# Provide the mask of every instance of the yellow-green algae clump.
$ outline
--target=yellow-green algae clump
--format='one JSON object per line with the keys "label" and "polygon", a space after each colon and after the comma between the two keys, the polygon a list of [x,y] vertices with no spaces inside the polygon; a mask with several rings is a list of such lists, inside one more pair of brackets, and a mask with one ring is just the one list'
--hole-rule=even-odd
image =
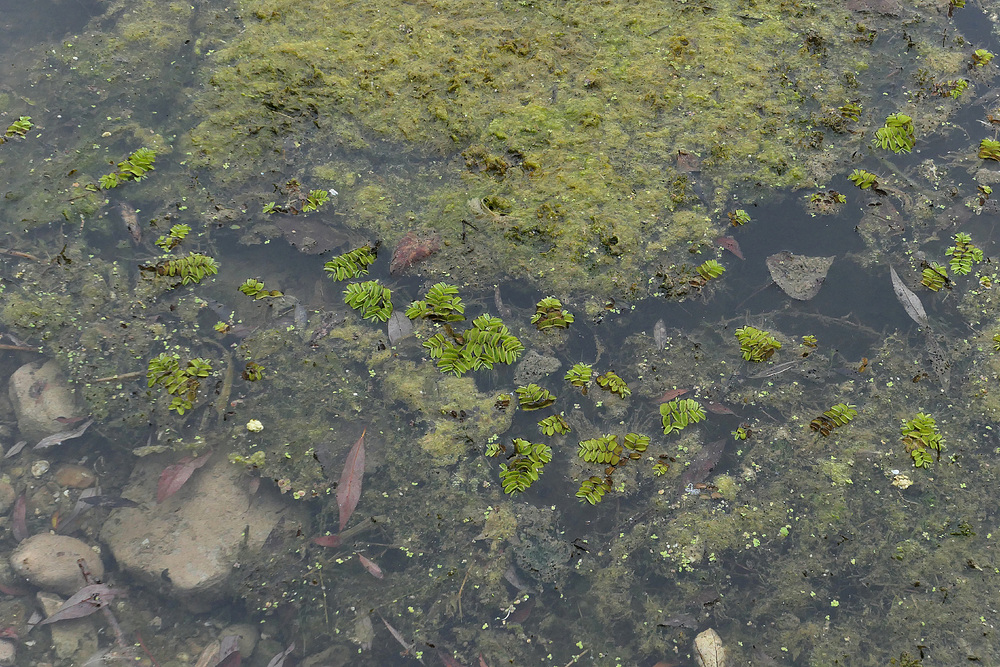
{"label": "yellow-green algae clump", "polygon": [[[350,2],[258,0],[243,3],[246,29],[213,55],[210,89],[200,100],[205,119],[190,135],[195,164],[212,168],[218,178],[237,184],[293,158],[305,165],[327,160],[332,145],[359,155],[359,167],[380,163],[383,154],[444,161],[405,182],[391,182],[389,214],[372,221],[380,235],[393,241],[415,222],[457,240],[463,217],[474,225],[476,249],[520,276],[527,274],[550,291],[573,289],[626,292],[645,282],[644,269],[662,253],[705,242],[710,232],[707,219],[681,240],[670,231],[676,210],[700,206],[697,184],[709,206],[722,202],[740,183],[797,186],[813,180],[799,154],[818,150],[823,138],[809,123],[845,102],[865,50],[853,40],[854,23],[846,12],[790,3],[748,11],[743,3],[719,1],[710,8],[693,3],[565,3],[557,5],[505,2]],[[676,169],[678,150],[700,157],[700,172]],[[351,213],[361,213],[347,187],[339,200]],[[490,200],[505,202],[503,210],[490,209]],[[437,262],[450,262],[447,246]]]}

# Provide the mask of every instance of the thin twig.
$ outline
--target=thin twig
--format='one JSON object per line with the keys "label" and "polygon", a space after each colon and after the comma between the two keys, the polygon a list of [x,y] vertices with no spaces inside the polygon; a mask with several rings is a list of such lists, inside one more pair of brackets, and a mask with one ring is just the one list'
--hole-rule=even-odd
{"label": "thin twig", "polygon": [[126,373],[109,376],[91,380],[93,382],[105,382],[129,379],[145,375],[145,371],[135,371]]}
{"label": "thin twig", "polygon": [[460,620],[462,620],[463,616],[462,607],[462,595],[466,581],[468,580],[471,569],[471,563],[462,582],[457,595],[458,601],[458,608]]}
{"label": "thin twig", "polygon": [[0,249],[0,254],[4,254],[10,256],[28,259],[34,261],[39,262],[43,261],[38,258],[32,254],[19,251],[4,249]]}
{"label": "thin twig", "polygon": [[18,345],[0,344],[0,350],[20,351],[38,353],[42,352],[40,348],[25,346]]}
{"label": "thin twig", "polygon": [[584,656],[588,653],[590,649],[586,649],[581,653],[573,657],[571,661],[566,664],[565,667],[570,667],[578,662],[580,658]]}

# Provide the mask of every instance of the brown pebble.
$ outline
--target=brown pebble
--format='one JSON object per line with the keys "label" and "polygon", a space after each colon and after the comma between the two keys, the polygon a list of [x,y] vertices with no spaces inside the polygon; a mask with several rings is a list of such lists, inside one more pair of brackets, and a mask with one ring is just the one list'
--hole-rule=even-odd
{"label": "brown pebble", "polygon": [[78,465],[68,464],[60,467],[55,474],[55,478],[58,484],[64,487],[79,489],[84,489],[93,486],[97,480],[96,474],[88,468]]}

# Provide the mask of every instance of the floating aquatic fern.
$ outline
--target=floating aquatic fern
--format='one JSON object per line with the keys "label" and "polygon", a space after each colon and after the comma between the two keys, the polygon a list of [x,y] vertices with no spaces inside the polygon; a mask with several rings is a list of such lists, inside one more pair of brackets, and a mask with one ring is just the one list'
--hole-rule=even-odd
{"label": "floating aquatic fern", "polygon": [[580,487],[576,494],[578,498],[593,505],[595,505],[601,501],[606,493],[611,490],[612,486],[609,479],[593,476],[582,482]]}
{"label": "floating aquatic fern", "polygon": [[158,275],[181,278],[181,285],[200,282],[205,277],[217,274],[218,270],[218,263],[211,257],[198,253],[192,253],[186,256],[177,258],[166,258],[154,265],[146,265],[139,267],[144,270],[155,271]]}
{"label": "floating aquatic fern", "polygon": [[200,385],[200,378],[206,378],[212,371],[211,365],[206,359],[196,358],[191,360],[182,368],[180,364],[180,356],[175,353],[170,354],[162,353],[149,361],[147,372],[148,387],[152,387],[158,384],[162,385],[173,398],[168,409],[182,415],[192,408]]}
{"label": "floating aquatic fern", "polygon": [[712,259],[706,261],[695,268],[695,270],[701,278],[703,283],[721,276],[726,270],[724,266],[716,260]]}
{"label": "floating aquatic fern", "polygon": [[912,118],[906,114],[895,113],[888,116],[883,127],[876,131],[875,144],[881,148],[891,150],[895,153],[910,153],[915,144],[915,132]]}
{"label": "floating aquatic fern", "polygon": [[741,352],[744,360],[755,362],[765,361],[773,355],[774,351],[781,348],[781,344],[769,332],[750,326],[746,326],[736,330],[735,335],[741,345]]}
{"label": "floating aquatic fern", "polygon": [[539,421],[538,425],[543,434],[547,436],[552,436],[556,434],[564,434],[570,431],[569,425],[562,415],[551,415]]}
{"label": "floating aquatic fern", "polygon": [[10,138],[17,137],[21,138],[25,137],[27,133],[33,126],[30,116],[20,116],[18,120],[14,121],[11,125],[7,127],[4,133],[0,138],[0,144],[6,143]]}
{"label": "floating aquatic fern", "polygon": [[156,158],[156,153],[151,149],[143,147],[138,149],[123,161],[118,163],[118,171],[109,173],[99,178],[99,184],[102,189],[108,189],[116,187],[127,181],[140,180],[150,171],[154,170],[153,164]]}
{"label": "floating aquatic fern", "polygon": [[993,60],[994,54],[985,49],[978,49],[973,53],[972,60],[973,65],[977,67],[983,67]]}
{"label": "floating aquatic fern", "polygon": [[247,280],[238,287],[239,291],[257,300],[270,297],[280,297],[284,294],[277,290],[266,290],[263,282],[253,278]]}
{"label": "floating aquatic fern", "polygon": [[857,416],[857,411],[853,405],[841,403],[833,406],[818,417],[810,422],[810,428],[814,431],[820,432],[824,436],[828,436],[835,428],[846,425]]}
{"label": "floating aquatic fern", "polygon": [[984,258],[984,254],[982,250],[973,244],[970,234],[960,232],[955,235],[954,240],[955,245],[947,249],[945,254],[951,257],[949,264],[951,271],[958,275],[966,275],[972,271],[973,263],[981,263]]}
{"label": "floating aquatic fern", "polygon": [[608,371],[594,379],[595,383],[603,389],[617,394],[623,399],[628,397],[632,393],[625,381],[612,371]]}
{"label": "floating aquatic fern", "polygon": [[365,245],[333,258],[324,264],[324,270],[331,274],[332,278],[336,280],[343,280],[355,278],[368,274],[368,267],[376,261],[376,252],[369,244]]}
{"label": "floating aquatic fern", "polygon": [[492,369],[495,364],[513,364],[524,350],[523,344],[514,336],[510,334],[508,329],[499,318],[484,314],[473,320],[472,327],[458,336],[453,334],[452,338],[447,337],[442,333],[438,333],[425,340],[423,345],[429,352],[432,359],[438,359],[437,365],[442,372],[449,372],[459,376],[471,370]]}
{"label": "floating aquatic fern", "polygon": [[745,209],[738,209],[727,214],[730,220],[732,226],[741,226],[750,222],[751,222],[751,218]]}
{"label": "floating aquatic fern", "polygon": [[579,443],[578,457],[589,463],[595,463],[603,465],[617,466],[625,455],[624,446],[618,443],[616,435],[611,434],[585,440]]}
{"label": "floating aquatic fern", "polygon": [[873,187],[877,187],[877,175],[864,169],[854,169],[848,177],[859,189],[868,189]]}
{"label": "floating aquatic fern", "polygon": [[172,226],[168,234],[160,236],[154,244],[159,247],[165,252],[170,252],[184,240],[191,230],[191,227],[185,224],[178,224]]}
{"label": "floating aquatic fern", "polygon": [[583,393],[586,394],[588,386],[591,380],[593,373],[592,366],[584,363],[576,363],[566,374],[564,379],[573,386],[581,388]]}
{"label": "floating aquatic fern", "polygon": [[935,419],[926,413],[919,413],[913,418],[902,422],[901,431],[905,448],[913,460],[915,467],[928,467],[933,462],[935,455],[939,459],[944,446],[943,439],[937,428]]}
{"label": "floating aquatic fern", "polygon": [[981,159],[990,159],[1000,161],[1000,141],[989,139],[982,139],[977,155]]}
{"label": "floating aquatic fern", "polygon": [[924,286],[933,291],[938,291],[950,283],[946,267],[936,262],[933,262],[923,267],[921,278],[921,282]]}
{"label": "floating aquatic fern", "polygon": [[547,390],[534,383],[528,384],[530,385],[518,387],[516,391],[521,409],[528,411],[540,409],[548,406],[555,402],[556,397]]}
{"label": "floating aquatic fern", "polygon": [[536,312],[531,319],[531,323],[535,325],[538,330],[543,330],[553,328],[567,328],[574,320],[574,316],[563,308],[561,302],[554,297],[545,297],[536,304]]}
{"label": "floating aquatic fern", "polygon": [[373,321],[378,320],[384,322],[388,320],[393,311],[391,300],[391,290],[383,285],[377,280],[348,284],[344,292],[346,303],[356,310],[360,311],[363,318]]}
{"label": "floating aquatic fern", "polygon": [[665,434],[682,430],[690,424],[697,423],[706,418],[706,413],[703,407],[696,401],[692,399],[675,399],[660,405],[661,420]]}
{"label": "floating aquatic fern", "polygon": [[458,295],[458,287],[441,282],[432,286],[428,291],[425,299],[412,302],[406,312],[406,316],[412,320],[420,317],[440,322],[450,322],[461,321],[465,319],[465,306]]}
{"label": "floating aquatic fern", "polygon": [[508,494],[525,491],[537,480],[543,471],[544,466],[551,460],[552,454],[551,448],[543,444],[534,444],[516,437],[513,441],[516,456],[506,464],[500,464],[500,477],[504,492]]}
{"label": "floating aquatic fern", "polygon": [[847,102],[842,106],[837,108],[844,119],[855,122],[859,120],[863,109],[861,104],[854,102]]}

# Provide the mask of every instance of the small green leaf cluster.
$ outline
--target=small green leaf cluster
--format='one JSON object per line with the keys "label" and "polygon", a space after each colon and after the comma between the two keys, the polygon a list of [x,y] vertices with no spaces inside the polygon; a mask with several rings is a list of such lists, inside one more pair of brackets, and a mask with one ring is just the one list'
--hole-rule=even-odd
{"label": "small green leaf cluster", "polygon": [[238,287],[239,291],[257,300],[270,297],[279,297],[283,296],[282,292],[275,290],[266,290],[263,282],[253,278],[247,280]]}
{"label": "small green leaf cluster", "polygon": [[727,214],[730,220],[732,226],[741,226],[750,222],[751,222],[751,218],[745,209],[738,209]]}
{"label": "small green leaf cluster", "polygon": [[513,364],[524,350],[523,344],[514,336],[510,334],[508,329],[499,318],[485,314],[473,320],[472,327],[459,336],[460,344],[442,334],[438,333],[424,341],[423,346],[429,351],[431,358],[438,359],[437,365],[441,372],[450,372],[459,376],[471,370],[492,369],[495,364]]}
{"label": "small green leaf cluster", "polygon": [[153,164],[156,158],[156,153],[151,149],[143,147],[137,150],[122,162],[118,163],[118,171],[109,173],[99,178],[100,189],[110,189],[118,186],[122,183],[133,180],[141,180],[149,171],[154,170]]}
{"label": "small green leaf cluster", "polygon": [[249,361],[241,375],[244,380],[251,382],[260,381],[264,376],[265,367],[253,361]]}
{"label": "small green leaf cluster", "polygon": [[178,224],[172,226],[168,234],[160,236],[154,244],[159,247],[165,252],[170,252],[182,242],[191,231],[191,226],[184,224]]}
{"label": "small green leaf cluster", "polygon": [[508,464],[500,464],[500,477],[504,492],[508,494],[525,491],[537,480],[543,471],[544,465],[550,461],[552,456],[552,451],[550,447],[544,444],[534,444],[516,437],[513,441],[516,455]]}
{"label": "small green leaf cluster", "polygon": [[441,282],[432,286],[428,291],[425,299],[412,302],[406,312],[406,316],[410,319],[421,317],[434,321],[443,322],[452,322],[465,320],[465,305],[457,295],[459,291],[457,287]]}
{"label": "small green leaf cluster", "polygon": [[1000,352],[1000,333],[994,334],[993,339],[993,350],[996,352]]}
{"label": "small green leaf cluster", "polygon": [[722,275],[726,270],[724,266],[716,260],[711,259],[704,262],[695,268],[695,270],[705,283],[706,282]]}
{"label": "small green leaf cluster", "polygon": [[661,420],[665,434],[682,430],[691,423],[698,423],[706,418],[706,413],[703,407],[696,401],[692,399],[674,399],[660,405]]}
{"label": "small green leaf cluster", "polygon": [[946,250],[945,254],[951,257],[949,261],[949,266],[954,273],[960,275],[966,275],[971,272],[973,263],[980,263],[984,260],[984,255],[983,251],[972,243],[971,235],[961,232],[954,236],[954,246],[950,247]]}
{"label": "small green leaf cluster", "polygon": [[578,456],[586,462],[604,465],[617,466],[625,454],[623,445],[617,443],[617,435],[608,434],[600,437],[584,440],[579,443]]}
{"label": "small green leaf cluster", "polygon": [[848,177],[857,187],[864,190],[877,186],[877,175],[864,169],[854,169]]}
{"label": "small green leaf cluster", "polygon": [[365,245],[333,258],[324,264],[324,270],[331,274],[332,279],[343,280],[356,278],[369,273],[367,267],[375,262],[376,254],[369,244]]}
{"label": "small green leaf cluster", "polygon": [[936,262],[932,262],[924,267],[921,274],[921,282],[924,286],[933,291],[938,291],[944,287],[950,282],[946,267]]}
{"label": "small green leaf cluster", "polygon": [[991,139],[982,139],[977,155],[981,159],[991,159],[1000,161],[1000,141]]}
{"label": "small green leaf cluster", "polygon": [[820,432],[824,436],[829,435],[833,429],[845,425],[854,419],[858,414],[855,406],[848,404],[840,403],[823,412],[820,416],[810,422],[810,428],[814,431]]}
{"label": "small green leaf cluster", "polygon": [[891,150],[895,153],[910,153],[915,144],[915,131],[912,118],[906,114],[894,113],[888,116],[883,127],[876,131],[875,144],[881,148]]}
{"label": "small green leaf cluster", "polygon": [[631,395],[631,391],[624,380],[611,370],[594,378],[594,380],[598,386],[607,391],[618,394],[623,399]]}
{"label": "small green leaf cluster", "polygon": [[569,324],[574,321],[574,316],[570,313],[562,308],[561,302],[554,297],[545,297],[536,304],[536,313],[532,316],[531,323],[536,325],[538,330],[543,330],[551,328],[568,328]]}
{"label": "small green leaf cluster", "polygon": [[556,398],[552,393],[536,384],[532,383],[530,385],[518,387],[516,391],[521,409],[528,411],[540,409],[548,406],[555,402]]}
{"label": "small green leaf cluster", "polygon": [[568,433],[571,429],[563,416],[553,414],[539,421],[538,425],[543,434],[547,436],[552,436],[557,433],[562,434]]}
{"label": "small green leaf cluster", "polygon": [[945,92],[944,94],[953,98],[954,99],[958,99],[965,91],[969,85],[969,81],[962,79],[947,81],[943,88]]}
{"label": "small green leaf cluster", "polygon": [[750,326],[745,326],[736,330],[735,335],[741,345],[741,352],[744,360],[755,362],[765,361],[773,355],[774,351],[781,348],[781,344],[769,332]]}
{"label": "small green leaf cluster", "polygon": [[5,131],[4,135],[0,137],[0,146],[10,138],[17,136],[23,138],[33,126],[30,116],[20,116],[18,120],[14,121]]}
{"label": "small green leaf cluster", "polygon": [[989,63],[994,58],[994,54],[985,49],[978,49],[974,51],[972,58],[972,63],[977,67],[983,67]]}
{"label": "small green leaf cluster", "polygon": [[748,439],[751,433],[749,429],[741,425],[731,432],[735,440],[740,441],[744,441]]}
{"label": "small green leaf cluster", "polygon": [[593,370],[591,364],[577,363],[565,374],[564,379],[573,386],[581,388],[584,394],[586,394],[587,388],[591,380],[593,374]]}
{"label": "small green leaf cluster", "polygon": [[181,278],[181,284],[199,283],[205,277],[217,274],[218,270],[218,264],[214,258],[198,253],[192,253],[183,257],[166,259],[152,267],[141,267],[147,269],[155,270],[158,275]]}
{"label": "small green leaf cluster", "polygon": [[199,378],[207,377],[212,371],[211,363],[199,357],[189,361],[184,368],[180,368],[180,357],[177,353],[170,354],[162,353],[149,361],[147,372],[148,388],[159,384],[163,386],[173,398],[169,409],[181,415],[192,408],[200,385]]}
{"label": "small green leaf cluster", "polygon": [[844,119],[855,122],[859,120],[863,109],[859,103],[851,102],[849,101],[842,106],[837,108]]}
{"label": "small green leaf cluster", "polygon": [[309,212],[317,210],[329,200],[329,193],[325,190],[311,190],[305,199],[302,208],[302,212]]}
{"label": "small green leaf cluster", "polygon": [[363,318],[373,321],[378,320],[384,322],[388,320],[394,310],[391,301],[391,290],[383,285],[377,279],[360,283],[350,283],[344,291],[344,301],[354,309],[360,311]]}
{"label": "small green leaf cluster", "polygon": [[938,459],[944,447],[943,439],[937,428],[935,419],[928,414],[918,413],[913,419],[903,420],[901,428],[904,446],[913,459],[915,467],[927,467],[935,459],[931,452],[936,452]]}
{"label": "small green leaf cluster", "polygon": [[580,487],[576,495],[581,501],[585,501],[594,506],[601,501],[603,497],[612,487],[610,481],[606,478],[601,478],[596,476],[592,476],[582,482]]}

